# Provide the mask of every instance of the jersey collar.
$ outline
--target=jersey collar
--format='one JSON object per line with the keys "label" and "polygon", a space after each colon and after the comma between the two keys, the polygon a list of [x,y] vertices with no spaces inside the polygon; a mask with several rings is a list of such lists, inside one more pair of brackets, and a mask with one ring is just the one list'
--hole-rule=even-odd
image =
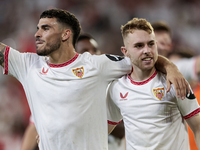
{"label": "jersey collar", "polygon": [[53,68],[57,68],[66,66],[70,64],[76,60],[78,58],[79,54],[77,52],[74,57],[70,60],[64,63],[60,64],[50,64],[52,63],[48,62],[48,65]]}
{"label": "jersey collar", "polygon": [[152,76],[145,80],[140,82],[132,80],[130,76],[131,75],[127,75],[128,78],[131,83],[135,85],[143,85],[147,83],[153,79],[157,74],[157,73],[156,69]]}

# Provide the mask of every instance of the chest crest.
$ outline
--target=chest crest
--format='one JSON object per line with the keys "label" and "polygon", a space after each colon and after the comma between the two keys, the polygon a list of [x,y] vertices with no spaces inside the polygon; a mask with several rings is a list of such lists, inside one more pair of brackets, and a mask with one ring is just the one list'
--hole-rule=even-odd
{"label": "chest crest", "polygon": [[163,97],[165,93],[165,91],[164,87],[160,88],[153,89],[153,93],[157,99],[161,100]]}
{"label": "chest crest", "polygon": [[79,67],[81,68],[72,69],[72,71],[74,74],[75,75],[80,78],[82,78],[84,74],[84,68],[83,67]]}

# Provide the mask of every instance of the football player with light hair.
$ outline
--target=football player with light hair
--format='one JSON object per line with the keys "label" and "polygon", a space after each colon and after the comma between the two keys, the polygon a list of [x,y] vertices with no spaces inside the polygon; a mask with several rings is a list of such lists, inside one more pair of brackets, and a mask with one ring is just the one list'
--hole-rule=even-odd
{"label": "football player with light hair", "polygon": [[188,94],[184,100],[177,98],[175,90],[173,86],[169,92],[166,91],[167,87],[166,76],[155,68],[155,63],[158,58],[157,44],[155,39],[155,35],[152,27],[150,23],[144,19],[133,18],[128,23],[121,27],[124,44],[121,48],[124,55],[130,58],[132,65],[134,71],[112,82],[109,88],[107,98],[107,99],[109,130],[110,131],[123,119],[125,127],[126,145],[127,150],[155,150],[160,149],[165,150],[189,150],[189,142],[186,121],[194,133],[196,142],[200,150],[200,110],[199,105],[192,91]]}

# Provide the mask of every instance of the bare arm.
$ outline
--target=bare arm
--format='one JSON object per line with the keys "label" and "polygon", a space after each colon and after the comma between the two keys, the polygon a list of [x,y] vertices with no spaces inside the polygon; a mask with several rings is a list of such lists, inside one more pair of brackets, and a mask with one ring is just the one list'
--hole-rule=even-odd
{"label": "bare arm", "polygon": [[36,129],[34,124],[30,123],[26,129],[23,139],[21,147],[21,150],[33,150],[37,145],[36,139],[37,133]]}
{"label": "bare arm", "polygon": [[188,124],[192,131],[193,131],[196,143],[197,146],[199,150],[200,150],[200,113],[199,113],[194,116],[186,120]]}
{"label": "bare arm", "polygon": [[160,71],[164,73],[167,73],[167,91],[168,93],[171,87],[171,84],[173,84],[176,91],[176,94],[179,99],[180,97],[183,99],[184,99],[187,93],[190,93],[190,90],[188,82],[186,81],[184,77],[180,72],[176,66],[177,65],[175,65],[165,57],[160,55],[159,55],[158,59],[156,63],[156,68]]}
{"label": "bare arm", "polygon": [[0,43],[0,64],[3,68],[4,66],[4,57],[5,53],[6,45],[2,43]]}
{"label": "bare arm", "polygon": [[113,135],[113,136],[118,138],[121,139],[124,137],[125,133],[124,127],[124,123],[122,119],[121,123],[120,123],[117,125],[115,127],[110,134]]}
{"label": "bare arm", "polygon": [[108,124],[108,134],[109,134],[113,131],[116,126],[117,125],[112,125]]}

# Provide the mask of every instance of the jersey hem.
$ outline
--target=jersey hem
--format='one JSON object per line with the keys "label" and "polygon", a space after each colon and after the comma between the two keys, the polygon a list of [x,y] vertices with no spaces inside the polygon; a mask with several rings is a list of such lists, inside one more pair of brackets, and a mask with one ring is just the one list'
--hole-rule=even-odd
{"label": "jersey hem", "polygon": [[121,123],[121,121],[117,122],[114,122],[107,120],[108,124],[112,125],[116,125],[120,123]]}
{"label": "jersey hem", "polygon": [[4,74],[8,75],[6,74],[8,74],[8,58],[10,47],[6,46],[4,58]]}
{"label": "jersey hem", "polygon": [[30,124],[36,125],[35,124],[33,121],[29,121],[29,125]]}
{"label": "jersey hem", "polygon": [[184,115],[184,119],[188,119],[192,117],[198,113],[200,112],[200,108],[199,108],[195,110],[189,114],[185,116]]}

